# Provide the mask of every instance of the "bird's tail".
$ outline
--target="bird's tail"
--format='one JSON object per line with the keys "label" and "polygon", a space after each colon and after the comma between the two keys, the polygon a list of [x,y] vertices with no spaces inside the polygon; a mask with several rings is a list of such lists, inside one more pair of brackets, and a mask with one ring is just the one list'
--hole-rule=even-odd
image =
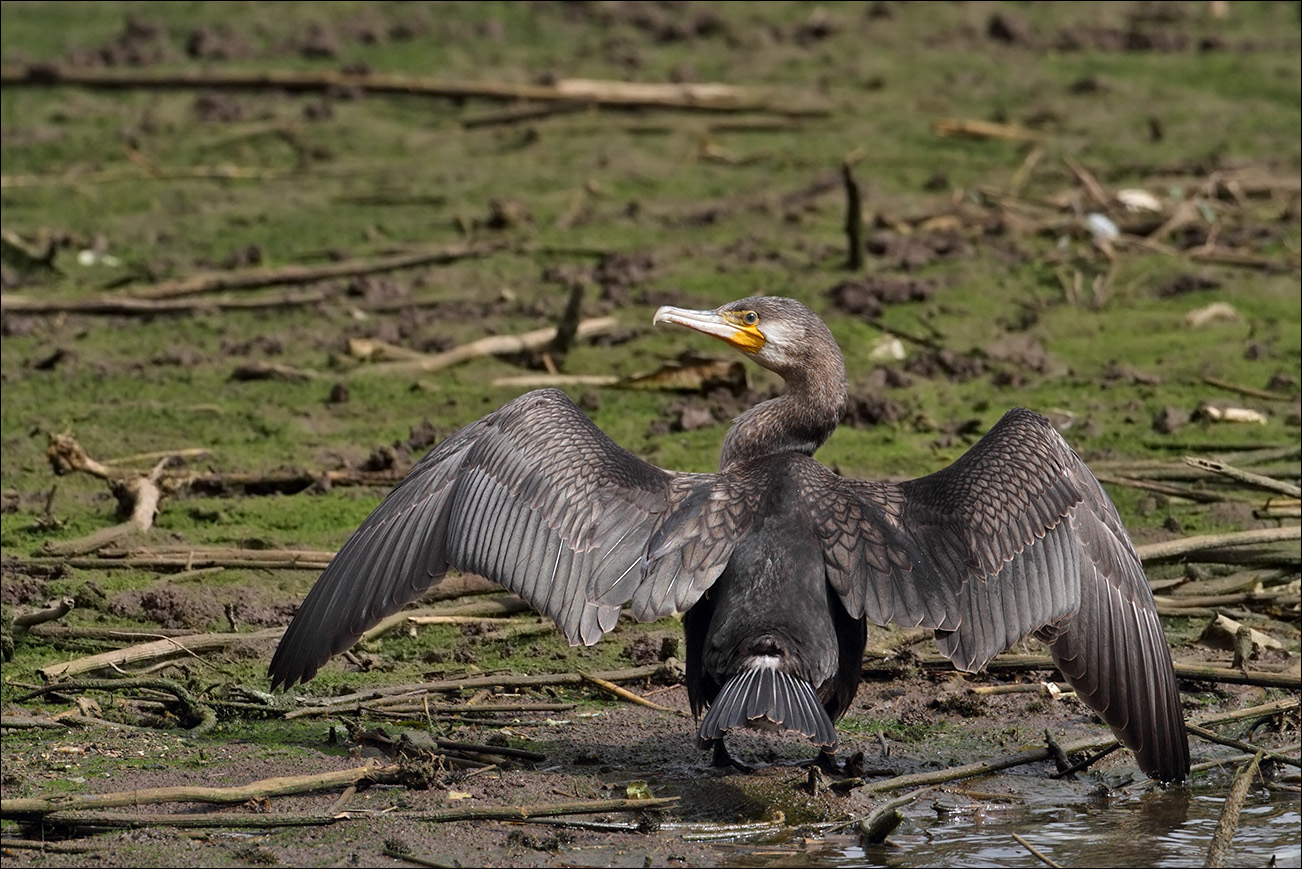
{"label": "bird's tail", "polygon": [[730,679],[723,687],[708,709],[698,728],[697,747],[705,748],[731,728],[741,726],[759,729],[796,732],[808,737],[815,743],[829,750],[836,748],[837,740],[834,724],[809,683],[772,667],[759,667],[746,670]]}

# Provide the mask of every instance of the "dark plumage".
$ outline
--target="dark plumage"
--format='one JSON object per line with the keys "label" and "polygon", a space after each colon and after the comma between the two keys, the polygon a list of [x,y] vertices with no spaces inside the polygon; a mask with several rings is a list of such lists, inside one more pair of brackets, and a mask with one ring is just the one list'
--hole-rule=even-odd
{"label": "dark plumage", "polygon": [[700,720],[697,742],[726,760],[722,736],[734,726],[801,732],[830,754],[836,746],[834,723],[848,710],[857,689],[868,621],[932,628],[942,651],[963,671],[980,671],[993,656],[1031,633],[1046,643],[1064,676],[1156,780],[1181,781],[1190,769],[1188,747],[1170,655],[1143,570],[1113,504],[1089,470],[1043,416],[1014,409],[954,465],[929,476],[898,484],[843,479],[811,458],[845,413],[846,381],[841,353],[825,324],[802,304],[783,298],[748,298],[706,312],[662,307],[654,317],[718,337],[784,378],[788,391],[741,414],[725,437],[718,474],[691,474],[661,470],[614,444],[559,390],[529,392],[457,432],[430,452],[357,530],[319,578],[279,645],[270,668],[273,686],[304,681],[382,618],[419,597],[452,567],[492,578],[553,618],[572,643],[591,644],[614,627],[623,606],[645,621],[684,611],[689,699]]}

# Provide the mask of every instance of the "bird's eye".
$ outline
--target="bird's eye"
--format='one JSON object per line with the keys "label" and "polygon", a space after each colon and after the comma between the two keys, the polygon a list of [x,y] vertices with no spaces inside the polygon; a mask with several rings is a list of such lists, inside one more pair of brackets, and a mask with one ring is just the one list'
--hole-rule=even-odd
{"label": "bird's eye", "polygon": [[742,321],[746,326],[754,326],[758,321],[758,315],[753,311],[748,311],[743,314]]}

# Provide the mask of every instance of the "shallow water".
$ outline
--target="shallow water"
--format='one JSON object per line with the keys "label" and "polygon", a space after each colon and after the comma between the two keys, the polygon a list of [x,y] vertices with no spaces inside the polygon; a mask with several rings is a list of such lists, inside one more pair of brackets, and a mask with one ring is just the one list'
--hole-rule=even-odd
{"label": "shallow water", "polygon": [[[1045,865],[1012,837],[1016,833],[1049,858],[1064,866],[1155,867],[1203,866],[1229,785],[1228,776],[1184,789],[1109,792],[1104,796],[1063,804],[1063,793],[1048,786],[1038,793],[1019,781],[1018,798],[1011,802],[969,801],[950,793],[931,794],[901,811],[906,820],[882,845],[861,846],[853,832],[784,841],[738,842],[719,846],[720,865],[734,867],[800,866],[813,867],[915,867],[958,866],[1041,867]],[[1297,793],[1258,786],[1248,793],[1225,865],[1239,867],[1281,866],[1302,867],[1302,800]]]}

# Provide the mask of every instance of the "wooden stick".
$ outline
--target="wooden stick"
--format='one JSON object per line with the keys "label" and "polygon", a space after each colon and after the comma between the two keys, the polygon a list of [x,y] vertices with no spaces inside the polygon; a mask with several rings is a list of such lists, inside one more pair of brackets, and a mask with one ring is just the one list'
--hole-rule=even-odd
{"label": "wooden stick", "polygon": [[1101,472],[1095,476],[1102,482],[1135,488],[1202,503],[1219,503],[1233,499],[1225,493],[1208,491],[1173,485],[1145,479],[1140,479]]}
{"label": "wooden stick", "polygon": [[901,796],[887,801],[874,807],[872,811],[856,823],[862,843],[881,844],[904,820],[898,809],[911,803],[935,789],[934,785],[917,789]]}
{"label": "wooden stick", "polygon": [[[974,763],[932,772],[904,775],[869,784],[860,778],[849,778],[833,784],[833,789],[841,791],[862,787],[865,793],[878,793],[937,784],[986,774],[1018,766],[1052,759],[1052,753],[1047,746]],[[1089,737],[1062,747],[1066,753],[1093,752],[1116,742],[1115,737]]]}
{"label": "wooden stick", "polygon": [[1204,375],[1201,381],[1207,384],[1213,386],[1240,394],[1265,400],[1280,402],[1286,402],[1292,400],[1292,396],[1284,394],[1233,383],[1208,375]]}
{"label": "wooden stick", "polygon": [[1302,698],[1291,697],[1269,703],[1238,710],[1201,716],[1194,720],[1196,724],[1205,726],[1255,718],[1260,718],[1278,714],[1302,707]]}
{"label": "wooden stick", "polygon": [[493,82],[455,82],[403,76],[363,73],[276,71],[246,72],[235,70],[181,70],[166,72],[142,69],[72,67],[52,64],[0,66],[0,86],[54,86],[69,85],[105,89],[151,88],[155,89],[260,90],[315,92],[334,90],[443,98],[458,100],[473,98],[511,102],[523,101],[571,103],[579,102],[607,108],[639,108],[650,107],[710,112],[768,111],[793,116],[817,116],[831,113],[822,100],[804,93],[791,104],[757,90],[715,83],[644,83],[563,78],[550,86]]}
{"label": "wooden stick", "polygon": [[1038,850],[1020,835],[1012,832],[1012,837],[1035,857],[1045,864],[1056,869],[1063,869],[1062,865],[1056,862]]}
{"label": "wooden stick", "polygon": [[1240,482],[1295,498],[1302,498],[1302,488],[1280,480],[1246,471],[1219,461],[1197,457],[1186,456],[1183,461],[1190,466],[1225,476]]}
{"label": "wooden stick", "polygon": [[853,174],[852,162],[848,160],[842,164],[842,176],[846,197],[846,208],[845,227],[848,251],[846,265],[847,270],[858,272],[863,268],[864,260],[862,197],[860,188]]}
{"label": "wooden stick", "polygon": [[264,798],[313,792],[358,784],[363,781],[380,782],[396,779],[402,771],[399,765],[380,766],[369,765],[313,775],[281,777],[258,780],[245,785],[227,788],[195,786],[180,786],[136,789],[109,793],[9,799],[0,804],[0,818],[15,819],[43,815],[53,812],[93,811],[126,806],[153,805],[175,802],[194,802],[231,805]]}
{"label": "wooden stick", "polygon": [[405,816],[413,820],[437,822],[477,820],[528,820],[532,818],[623,811],[643,812],[670,808],[678,801],[678,797],[643,799],[618,799],[526,806],[477,807],[462,809],[450,809],[427,812],[416,812]]}
{"label": "wooden stick", "polygon": [[1136,547],[1136,551],[1144,563],[1175,559],[1204,550],[1228,546],[1240,546],[1302,539],[1302,526],[1288,526],[1191,537]]}
{"label": "wooden stick", "polygon": [[[431,373],[472,359],[490,355],[503,355],[520,353],[547,348],[556,338],[559,330],[555,327],[547,327],[516,335],[488,336],[437,354],[423,355],[417,358],[363,366],[354,369],[354,374],[396,374]],[[584,320],[577,325],[576,338],[588,338],[614,331],[618,326],[618,320],[612,316]]]}
{"label": "wooden stick", "polygon": [[105,843],[90,842],[86,844],[82,844],[71,842],[52,842],[11,838],[0,838],[0,850],[35,850],[45,853],[63,853],[76,854],[91,853],[103,850],[107,850],[109,846]]}
{"label": "wooden stick", "polygon": [[[136,828],[159,827],[214,828],[266,828],[300,826],[322,826],[351,821],[373,821],[374,812],[352,813],[346,811],[339,815],[278,813],[257,815],[226,813],[131,813],[88,810],[54,809],[40,819],[48,826],[71,827],[91,826]],[[642,812],[668,809],[678,801],[678,797],[646,799],[617,799],[567,803],[449,809],[430,812],[389,812],[384,817],[403,821],[444,822],[483,820],[530,820],[534,818],[627,811]],[[358,780],[381,781],[394,778],[400,767],[367,767],[374,772],[357,776]],[[325,789],[347,782],[343,773],[332,773],[340,780],[334,784],[322,784],[309,790]],[[193,791],[247,790],[262,783],[256,783],[245,788],[217,789],[189,789]],[[283,793],[255,794],[253,798],[310,791],[287,791]],[[294,779],[268,779],[268,783]],[[5,813],[9,812],[9,805],[10,800],[4,804]],[[179,796],[175,801],[189,801]]]}
{"label": "wooden stick", "polygon": [[1259,750],[1248,764],[1239,770],[1231,786],[1223,807],[1222,813],[1212,839],[1204,867],[1223,867],[1228,855],[1230,843],[1238,826],[1239,816],[1248,791],[1258,771],[1263,752]]}
{"label": "wooden stick", "polygon": [[296,307],[321,303],[332,296],[320,290],[307,290],[260,298],[155,299],[142,299],[120,296],[103,296],[81,299],[57,299],[35,298],[14,294],[0,294],[0,311],[8,313],[101,315],[110,316],[135,316],[152,317],[161,314],[182,314],[205,310],[230,311]]}
{"label": "wooden stick", "polygon": [[[375,689],[339,697],[308,701],[314,704],[285,714],[285,719],[324,714],[335,714],[342,708],[348,708],[357,704],[400,694],[429,693],[499,687],[538,687],[568,684],[581,684],[585,679],[577,671],[553,674],[505,674],[426,682]],[[647,665],[616,671],[591,674],[611,682],[637,680],[661,674],[665,669],[663,665]],[[411,697],[401,697],[399,702],[409,702]]]}
{"label": "wooden stick", "polygon": [[134,475],[128,476],[90,458],[76,440],[69,435],[52,435],[46,451],[47,458],[58,473],[60,468],[80,470],[106,480],[118,501],[119,515],[127,515],[127,520],[109,528],[100,530],[73,540],[63,541],[46,541],[42,549],[53,555],[79,555],[102,548],[117,540],[139,533],[148,533],[152,527],[162,498],[162,491],[158,483],[163,471],[171,461],[171,455],[160,459],[148,475]]}
{"label": "wooden stick", "polygon": [[1297,767],[1302,767],[1302,761],[1277,752],[1261,748],[1244,741],[1225,737],[1191,722],[1186,722],[1186,728],[1190,733],[1208,741],[1240,749],[1251,753],[1255,752],[1273,761]]}
{"label": "wooden stick", "polygon": [[692,717],[683,710],[664,706],[648,700],[609,681],[587,673],[579,673],[583,680],[599,687],[620,698],[641,706],[654,710],[673,713],[681,717]]}
{"label": "wooden stick", "polygon": [[38,672],[48,681],[63,679],[79,674],[184,656],[196,656],[200,653],[230,648],[231,646],[271,642],[282,635],[285,628],[277,627],[247,634],[225,633],[212,633],[179,637],[172,637],[89,656],[40,668]]}
{"label": "wooden stick", "polygon": [[[1302,675],[1259,671],[1244,671],[1236,669],[1192,665],[1176,663],[1173,667],[1178,678],[1283,688],[1302,689]],[[1057,667],[1048,655],[1021,655],[1001,654],[990,660],[983,672],[1019,672],[1040,670],[1057,671]],[[950,669],[954,666],[946,656],[936,655],[918,655],[911,663],[926,669]],[[896,672],[900,665],[896,662],[864,661],[863,672],[865,677],[871,677],[880,672],[890,674]]]}
{"label": "wooden stick", "polygon": [[51,602],[45,609],[16,616],[13,621],[14,628],[26,630],[36,625],[61,618],[75,607],[75,599],[71,597],[64,597]]}
{"label": "wooden stick", "polygon": [[1111,203],[1111,199],[1092,173],[1082,165],[1069,158],[1064,158],[1064,162],[1077,178],[1095,204],[1101,208],[1107,208]]}
{"label": "wooden stick", "polygon": [[963,136],[984,139],[1001,139],[1017,141],[1033,141],[1039,138],[1037,134],[1019,125],[993,122],[976,119],[942,119],[933,124],[933,133],[940,136]]}

